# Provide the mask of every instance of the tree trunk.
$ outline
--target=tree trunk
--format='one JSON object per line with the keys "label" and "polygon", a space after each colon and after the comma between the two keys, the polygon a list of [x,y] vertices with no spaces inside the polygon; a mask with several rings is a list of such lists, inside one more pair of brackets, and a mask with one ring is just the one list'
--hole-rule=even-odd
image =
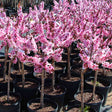
{"label": "tree trunk", "polygon": [[9,47],[7,46],[9,45],[5,46],[5,55],[4,68],[4,72],[3,79],[5,80],[6,73],[7,67],[7,63],[8,53]]}
{"label": "tree trunk", "polygon": [[97,79],[98,70],[96,70],[94,79],[93,92],[92,96],[92,100],[94,100],[95,94],[96,85]]}
{"label": "tree trunk", "polygon": [[7,93],[7,101],[9,101],[10,91],[10,79],[11,67],[12,62],[10,60],[9,62],[9,67],[8,76],[8,80]]}
{"label": "tree trunk", "polygon": [[103,69],[103,75],[106,76],[106,72],[104,66]]}
{"label": "tree trunk", "polygon": [[24,89],[25,82],[24,69],[24,64],[22,62],[22,86]]}
{"label": "tree trunk", "polygon": [[68,75],[69,80],[71,76],[70,67],[70,52],[71,50],[69,46],[67,50],[68,50],[68,73],[67,71]]}
{"label": "tree trunk", "polygon": [[41,81],[41,94],[40,105],[43,109],[44,105],[44,80],[45,70],[43,68],[42,72]]}
{"label": "tree trunk", "polygon": [[21,72],[21,63],[18,58],[18,64],[19,72]]}
{"label": "tree trunk", "polygon": [[[55,90],[54,85],[55,87],[55,71],[52,73],[52,90]],[[55,70],[55,62],[55,61],[53,59],[52,64]]]}
{"label": "tree trunk", "polygon": [[86,71],[86,69],[82,69],[81,74],[81,112],[83,112],[84,108],[84,102],[83,98],[84,86],[84,74]]}

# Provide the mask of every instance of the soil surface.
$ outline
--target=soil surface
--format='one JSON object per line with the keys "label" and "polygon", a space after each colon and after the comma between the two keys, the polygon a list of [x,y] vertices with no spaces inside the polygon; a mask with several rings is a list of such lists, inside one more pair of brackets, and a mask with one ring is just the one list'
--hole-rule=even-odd
{"label": "soil surface", "polygon": [[62,60],[58,63],[67,63],[67,60]]}
{"label": "soil surface", "polygon": [[25,63],[26,66],[33,67],[33,64],[29,62]]}
{"label": "soil surface", "polygon": [[[94,100],[92,100],[92,93],[86,92],[83,94],[84,102],[85,103],[98,103],[102,100],[100,96],[96,94],[95,95]],[[80,101],[81,101],[81,94],[78,94],[76,97],[77,100]]]}
{"label": "soil surface", "polygon": [[[25,81],[24,89],[25,88],[35,88],[39,86],[36,84],[36,83],[28,81]],[[20,87],[22,87],[22,82],[18,82],[17,85]]]}
{"label": "soil surface", "polygon": [[[22,71],[17,70],[13,70],[15,71],[11,72],[11,74],[22,75]],[[29,74],[31,72],[28,70],[24,70],[24,75]]]}
{"label": "soil surface", "polygon": [[64,93],[64,90],[57,86],[54,91],[53,89],[52,91],[52,87],[50,86],[46,87],[45,86],[44,92],[45,94],[50,95],[60,95]]}
{"label": "soil surface", "polygon": [[61,81],[62,80],[70,82],[79,81],[81,79],[78,77],[73,77],[73,76],[69,78],[67,77],[61,77]]}
{"label": "soil surface", "polygon": [[98,75],[108,76],[112,76],[112,70],[108,69],[105,69],[105,71],[102,69],[100,69],[98,73]]}
{"label": "soil surface", "polygon": [[[99,82],[98,83],[97,81],[96,86],[102,87],[106,87],[106,84],[103,84]],[[87,84],[94,85],[94,81],[92,80],[93,81],[88,81],[86,82]]]}
{"label": "soil surface", "polygon": [[[48,78],[52,79],[52,74],[46,73],[45,75],[45,79]],[[40,78],[41,78],[42,73],[38,73],[34,75],[35,77]],[[55,68],[56,71],[61,70],[64,68],[57,66]]]}
{"label": "soil surface", "polygon": [[[8,76],[6,74],[6,80],[4,82],[3,78],[0,78],[0,83],[7,83],[8,81]],[[13,80],[10,76],[10,81],[12,81]]]}
{"label": "soil surface", "polygon": [[0,59],[0,62],[4,62],[5,61],[5,57],[4,59]]}
{"label": "soil surface", "polygon": [[[73,56],[77,54],[77,52],[73,53],[70,53],[70,56]],[[63,54],[67,56],[69,54],[67,52],[63,53]]]}
{"label": "soil surface", "polygon": [[[52,78],[52,74],[46,73],[45,78],[46,80],[46,78],[50,78],[51,79]],[[41,78],[42,73],[38,73],[34,75],[35,77],[40,78]]]}
{"label": "soil surface", "polygon": [[[75,108],[72,108],[66,112],[81,112],[81,107],[79,108],[73,107]],[[94,111],[90,109],[85,111],[83,112],[92,112]]]}
{"label": "soil surface", "polygon": [[44,105],[44,108],[42,108],[40,107],[40,103],[33,103],[28,107],[31,109],[35,111],[36,112],[49,112],[54,111],[54,108],[51,106],[47,104]]}
{"label": "soil surface", "polygon": [[75,73],[80,75],[81,74],[82,66],[82,61],[78,59],[79,60],[75,59],[77,60],[73,60],[73,64],[72,71],[75,72]]}
{"label": "soil surface", "polygon": [[78,56],[74,61],[73,59],[73,64],[77,66],[78,64],[78,66],[82,66],[82,62],[80,58]]}
{"label": "soil surface", "polygon": [[80,75],[81,73],[82,67],[77,68],[79,67],[75,68],[74,68],[71,70],[75,73]]}
{"label": "soil surface", "polygon": [[3,95],[5,96],[1,96],[0,99],[0,105],[11,105],[17,102],[18,98],[14,96],[9,96],[9,101],[7,101],[7,95]]}
{"label": "soil surface", "polygon": [[81,112],[79,108],[73,108],[67,111],[68,112]]}
{"label": "soil surface", "polygon": [[63,70],[63,68],[58,66],[55,66],[55,71],[59,70]]}

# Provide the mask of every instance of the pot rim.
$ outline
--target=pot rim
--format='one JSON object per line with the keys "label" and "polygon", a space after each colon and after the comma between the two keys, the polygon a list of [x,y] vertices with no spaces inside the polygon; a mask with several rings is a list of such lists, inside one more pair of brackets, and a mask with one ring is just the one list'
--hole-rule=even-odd
{"label": "pot rim", "polygon": [[[108,86],[103,87],[99,86],[96,87],[105,88],[110,88],[111,86],[111,85],[110,81],[106,80],[102,78],[99,78],[98,76],[97,81],[98,79],[101,80],[100,79],[104,81],[107,81],[108,82]],[[85,80],[85,81],[88,85],[87,81],[90,79],[94,79],[94,77],[90,77]],[[100,82],[101,84],[101,81],[99,81]],[[92,84],[91,86],[93,86]]]}
{"label": "pot rim", "polygon": [[[28,88],[24,88],[25,89],[29,89],[33,90],[35,88],[39,89],[40,85],[40,84],[37,80],[29,78],[26,78],[25,81],[29,81],[33,82],[34,81],[37,85],[37,87],[31,88],[32,87]],[[23,88],[23,87],[19,87],[17,84],[18,82],[22,82],[22,79],[18,79],[16,83],[15,82],[15,87],[19,88]]]}
{"label": "pot rim", "polygon": [[[89,105],[87,104],[92,104],[96,105],[100,103],[103,103],[104,99],[104,96],[97,92],[94,93],[98,95],[101,97],[101,101],[97,103],[83,103],[85,104]],[[79,102],[80,102],[82,101],[78,101],[76,98],[77,94],[78,94],[82,93],[79,91],[78,93],[77,91],[75,95],[74,93],[74,99]],[[84,94],[86,92],[92,93],[92,90],[84,90]]]}
{"label": "pot rim", "polygon": [[[18,93],[10,92],[10,95],[13,96],[18,97],[18,100],[14,103],[10,105],[4,105],[0,104],[0,106],[8,107],[13,106],[14,106],[18,105],[21,101],[21,95]],[[8,95],[7,94],[7,92],[0,92],[0,96]]]}
{"label": "pot rim", "polygon": [[[44,104],[46,101],[47,105],[49,101],[50,104],[54,104],[53,105],[57,107],[53,109],[55,110],[53,111],[57,112],[58,108],[58,104],[55,102],[54,102],[51,100],[47,98],[44,98]],[[36,101],[40,103],[40,98],[34,98],[36,99],[31,99],[31,100],[27,102],[27,106],[28,110],[32,111],[36,112],[35,111],[29,108],[29,105],[34,101],[35,102]],[[51,112],[52,112],[52,111],[51,110]]]}

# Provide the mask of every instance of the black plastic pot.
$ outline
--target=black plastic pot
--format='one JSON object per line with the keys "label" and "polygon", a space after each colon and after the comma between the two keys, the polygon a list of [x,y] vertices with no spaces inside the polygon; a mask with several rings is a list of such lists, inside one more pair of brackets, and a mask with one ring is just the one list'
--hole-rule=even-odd
{"label": "black plastic pot", "polygon": [[60,62],[56,62],[55,65],[63,67],[66,67],[67,66],[67,62],[68,61],[64,60]]}
{"label": "black plastic pot", "polygon": [[[75,62],[79,62],[81,59],[79,56],[73,59],[71,63],[72,66],[74,66],[78,64],[76,63]],[[82,64],[79,65],[82,66]],[[74,61],[76,61],[74,62]]]}
{"label": "black plastic pot", "polygon": [[[96,92],[96,94],[100,96],[101,97],[101,101],[97,103],[84,103],[84,105],[90,106],[92,108],[96,110],[96,112],[101,112],[100,109],[101,111],[102,104],[104,99],[102,95],[101,94]],[[76,99],[76,97],[79,93],[80,95],[80,92],[77,92],[74,96],[74,97],[76,101],[78,106],[81,106],[81,102]],[[86,90],[83,92],[88,92],[92,93],[92,90]]]}
{"label": "black plastic pot", "polygon": [[[59,82],[59,78],[58,77],[65,72],[66,67],[62,67],[62,69],[57,70],[53,71],[55,72],[55,82],[58,83]],[[58,66],[59,66],[59,65],[58,64]]]}
{"label": "black plastic pot", "polygon": [[[4,83],[0,82],[0,92],[3,92],[7,91],[7,87],[8,83],[6,82]],[[13,82],[11,80],[10,85],[10,91],[13,91]]]}
{"label": "black plastic pot", "polygon": [[[34,71],[33,75],[36,81],[37,80],[41,85],[41,78],[40,77],[36,77],[36,73]],[[46,78],[44,79],[45,83],[50,82],[48,83],[52,82],[52,77],[50,78]]]}
{"label": "black plastic pot", "polygon": [[[110,82],[102,78],[97,78],[97,81],[105,85],[105,87],[96,86],[96,92],[102,94],[104,96],[104,100],[102,105],[104,106],[105,105],[108,93],[111,86]],[[89,89],[93,90],[93,85],[88,84],[87,81],[94,81],[94,77],[90,77],[92,78],[88,78],[85,82],[85,89]]]}
{"label": "black plastic pot", "polygon": [[55,74],[59,75],[57,74],[63,74],[65,68],[63,66],[61,69],[57,70],[55,70]]}
{"label": "black plastic pot", "polygon": [[[74,108],[79,108],[80,111],[81,108],[78,104],[77,106],[77,102],[74,100],[73,100],[69,102],[68,103],[65,108],[65,111],[63,112],[67,112]],[[92,108],[88,107],[89,112],[96,112],[96,110]],[[84,105],[85,108],[87,108],[87,105]],[[86,109],[84,112],[87,111],[88,112]]]}
{"label": "black plastic pot", "polygon": [[[48,99],[44,98],[44,104],[47,104],[51,105],[54,109],[54,111],[49,111],[52,112],[57,112],[58,108],[57,104],[54,102]],[[35,110],[31,110],[29,107],[29,105],[31,105],[33,103],[40,103],[40,99],[34,99],[30,100],[27,104],[28,112],[41,112],[37,110],[39,109]]]}
{"label": "black plastic pot", "polygon": [[[80,64],[80,65],[74,65],[71,67],[71,71],[73,74],[80,76],[81,73],[81,70],[82,70],[82,65]],[[88,79],[89,77],[93,77],[94,76],[94,71],[90,69],[87,69],[86,73],[84,74],[84,79],[86,80],[86,79]],[[77,69],[77,70],[74,69]],[[78,71],[77,71],[78,70]]]}
{"label": "black plastic pot", "polygon": [[[65,76],[67,75],[64,75],[60,76],[59,81],[59,83],[63,85],[63,87],[64,85],[67,90],[65,96],[65,103],[64,101],[65,104],[69,101],[73,99],[74,99],[74,95],[78,90],[80,84],[80,80],[72,82],[66,81],[61,79],[61,77],[67,77]],[[79,76],[76,76],[72,74],[72,76],[77,77]]]}
{"label": "black plastic pot", "polygon": [[[15,69],[11,68],[11,72],[12,70],[11,75],[11,79],[12,78],[17,81],[20,79],[22,79],[22,75],[17,75],[16,73],[12,73]],[[33,78],[33,72],[29,71],[27,72],[29,73],[25,74],[25,78]]]}
{"label": "black plastic pot", "polygon": [[15,91],[20,93],[22,95],[22,99],[23,98],[29,99],[38,94],[38,90],[40,86],[39,82],[35,81],[37,80],[31,79],[26,78],[25,81],[28,81],[33,82],[37,84],[37,87],[29,88],[18,87],[17,83],[22,81],[21,80],[20,78],[20,80],[16,82],[15,89]]}
{"label": "black plastic pot", "polygon": [[[18,98],[18,101],[10,105],[4,105],[0,104],[0,112],[20,112],[21,108],[20,107],[20,103],[21,99],[19,94],[15,93],[10,93],[11,96],[14,96]],[[6,95],[6,93],[0,93],[0,97]]]}
{"label": "black plastic pot", "polygon": [[110,93],[112,90],[112,75],[108,76],[100,75],[97,76],[100,78],[102,78],[110,82],[111,86],[109,90]]}
{"label": "black plastic pot", "polygon": [[[73,59],[79,57],[79,53],[78,55],[77,51],[73,52],[75,53],[70,54],[70,59]],[[67,53],[63,53],[62,55],[63,59],[67,60],[68,54]]]}
{"label": "black plastic pot", "polygon": [[34,66],[29,65],[28,66],[26,62],[24,65],[24,69],[27,70],[31,70],[29,71],[34,72]]}
{"label": "black plastic pot", "polygon": [[[75,107],[70,107],[66,110],[64,111],[67,112],[68,112],[74,108],[80,108],[79,106],[73,106]],[[92,108],[89,108],[87,112],[96,112],[96,110]],[[81,109],[79,109],[79,110],[80,110]]]}
{"label": "black plastic pot", "polygon": [[35,81],[37,80],[31,79],[27,79],[24,81],[28,81],[33,82],[37,84],[37,87],[30,88],[32,87],[28,88],[18,87],[17,83],[20,82],[21,82],[21,78],[18,82],[16,82],[15,87],[15,92],[16,92],[20,93],[22,100],[21,104],[24,110],[25,108],[26,110],[27,103],[28,101],[34,98],[38,97],[39,91],[40,90],[38,90],[40,86],[39,82]]}
{"label": "black plastic pot", "polygon": [[63,91],[63,93],[59,95],[52,95],[44,94],[45,98],[46,98],[50,99],[58,104],[58,111],[59,111],[61,107],[62,107],[64,103],[64,99],[66,91],[66,88],[63,86],[59,85],[55,85],[55,87],[56,89],[61,88]]}
{"label": "black plastic pot", "polygon": [[[1,59],[0,64],[0,76],[3,76],[4,70],[4,64],[5,56],[0,56],[0,61]],[[7,68],[6,73],[8,73],[8,67],[10,58],[8,56],[7,64]]]}
{"label": "black plastic pot", "polygon": [[[29,73],[29,74],[25,76],[28,78],[32,78],[33,77],[34,67],[33,65],[27,65],[27,63],[24,64],[24,69],[30,72]],[[11,69],[11,71],[15,70],[19,70],[18,63],[15,64],[14,63]],[[20,77],[19,76],[19,78],[20,78]]]}

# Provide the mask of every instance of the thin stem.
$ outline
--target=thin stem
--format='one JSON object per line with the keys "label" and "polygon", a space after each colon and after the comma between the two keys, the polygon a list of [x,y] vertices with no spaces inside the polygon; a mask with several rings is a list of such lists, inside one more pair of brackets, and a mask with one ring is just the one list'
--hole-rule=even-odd
{"label": "thin stem", "polygon": [[105,68],[103,66],[103,74],[105,77],[106,73]]}
{"label": "thin stem", "polygon": [[69,80],[71,76],[70,69],[70,50],[71,50],[69,46],[68,48],[68,76]]}
{"label": "thin stem", "polygon": [[83,94],[84,90],[84,74],[86,71],[86,69],[82,69],[81,72],[81,112],[83,112],[84,106]]}
{"label": "thin stem", "polygon": [[9,65],[8,78],[8,82],[7,95],[7,101],[9,101],[10,91],[10,79],[11,67],[12,62],[10,61],[9,60]]}
{"label": "thin stem", "polygon": [[[52,90],[55,90],[54,85],[55,87],[55,70],[52,74]],[[55,69],[55,61],[53,59],[52,64]]]}
{"label": "thin stem", "polygon": [[21,64],[18,58],[18,62],[19,72],[21,72]]}
{"label": "thin stem", "polygon": [[90,59],[91,60],[93,52],[93,44],[92,42],[91,48]]}
{"label": "thin stem", "polygon": [[41,78],[41,94],[40,105],[43,109],[44,105],[44,80],[45,70],[43,68]]}
{"label": "thin stem", "polygon": [[24,64],[22,62],[22,86],[24,89],[25,82],[24,69]]}
{"label": "thin stem", "polygon": [[4,70],[3,79],[5,80],[6,73],[7,67],[7,63],[8,53],[9,47],[7,46],[9,45],[5,46],[5,57],[4,66]]}
{"label": "thin stem", "polygon": [[96,85],[97,79],[98,70],[96,70],[94,80],[93,91],[92,96],[92,100],[94,100],[95,94]]}

